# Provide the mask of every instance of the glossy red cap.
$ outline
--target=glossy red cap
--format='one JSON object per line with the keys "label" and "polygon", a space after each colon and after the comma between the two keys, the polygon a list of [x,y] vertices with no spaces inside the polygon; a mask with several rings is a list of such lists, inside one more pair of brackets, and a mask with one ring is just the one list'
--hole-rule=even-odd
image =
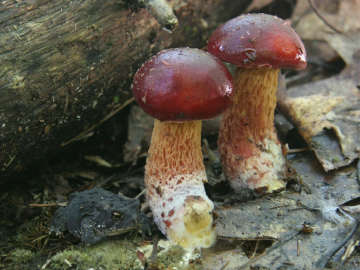
{"label": "glossy red cap", "polygon": [[236,65],[243,68],[252,68],[263,67],[281,68],[304,69],[306,66],[306,52],[303,44],[300,38],[292,28],[289,23],[275,16],[264,14],[246,14],[230,20],[216,29],[211,36],[208,42],[208,51],[222,60]]}
{"label": "glossy red cap", "polygon": [[136,100],[146,113],[158,119],[164,121],[175,121],[198,120],[211,118],[223,112],[231,103],[230,98],[233,88],[231,75],[221,61],[212,55],[202,50],[190,48],[175,48],[161,51],[142,65],[133,78],[132,90]]}

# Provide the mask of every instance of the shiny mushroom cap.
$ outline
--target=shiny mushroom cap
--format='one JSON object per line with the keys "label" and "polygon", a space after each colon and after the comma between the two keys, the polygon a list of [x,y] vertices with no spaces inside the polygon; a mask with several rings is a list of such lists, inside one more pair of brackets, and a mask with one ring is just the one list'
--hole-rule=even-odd
{"label": "shiny mushroom cap", "polygon": [[275,16],[264,14],[247,14],[232,19],[217,28],[211,36],[208,42],[208,51],[223,60],[243,68],[256,68],[261,67],[280,68],[303,69],[306,67],[306,52],[303,44],[300,38],[292,28],[289,23]]}
{"label": "shiny mushroom cap", "polygon": [[133,80],[132,90],[136,100],[146,113],[162,121],[177,121],[200,120],[214,117],[224,111],[231,103],[230,98],[233,88],[231,75],[221,61],[212,55],[199,49],[187,48],[175,48],[161,51],[142,65],[136,73]]}

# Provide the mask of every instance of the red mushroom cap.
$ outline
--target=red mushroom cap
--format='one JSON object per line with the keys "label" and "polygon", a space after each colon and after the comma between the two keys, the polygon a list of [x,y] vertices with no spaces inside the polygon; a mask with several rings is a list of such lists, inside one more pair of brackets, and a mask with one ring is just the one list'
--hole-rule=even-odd
{"label": "red mushroom cap", "polygon": [[136,73],[134,77],[132,89],[136,100],[145,112],[158,119],[164,121],[175,121],[200,120],[213,117],[224,111],[231,104],[230,97],[232,90],[232,78],[230,73],[220,60],[208,53],[198,49],[188,48],[178,48],[174,49],[163,50],[143,64]]}
{"label": "red mushroom cap", "polygon": [[303,69],[306,67],[306,52],[303,44],[300,38],[292,28],[289,23],[275,16],[264,14],[248,14],[234,18],[217,28],[211,36],[208,42],[208,51],[222,60],[236,65],[243,68],[253,68],[262,67]]}

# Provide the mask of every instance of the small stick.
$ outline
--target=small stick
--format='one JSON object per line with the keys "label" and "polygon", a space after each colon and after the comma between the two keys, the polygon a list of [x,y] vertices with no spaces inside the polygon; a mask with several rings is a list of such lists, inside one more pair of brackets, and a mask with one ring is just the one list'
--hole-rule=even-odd
{"label": "small stick", "polygon": [[263,240],[272,241],[276,241],[280,240],[280,239],[272,237],[268,237],[254,238],[238,237],[234,237],[218,236],[217,239],[221,240],[230,241],[234,240],[241,241],[260,241],[258,240],[265,241]]}
{"label": "small stick", "polygon": [[288,149],[287,152],[287,154],[289,154],[303,152],[309,151],[309,148],[305,147],[305,148]]}
{"label": "small stick", "polygon": [[321,21],[331,29],[337,33],[339,34],[343,34],[344,33],[340,30],[339,30],[330,24],[320,13],[315,6],[311,0],[308,0],[308,2],[310,6],[314,12],[320,19]]}
{"label": "small stick", "polygon": [[254,250],[252,256],[249,258],[254,258],[256,255],[259,243],[259,241],[256,241]]}
{"label": "small stick", "polygon": [[143,189],[140,193],[135,196],[134,199],[137,199],[143,195],[146,191],[146,189]]}
{"label": "small stick", "polygon": [[349,258],[351,256],[355,249],[359,244],[360,243],[359,240],[355,241],[356,240],[352,240],[347,247],[342,257],[341,256],[341,261],[343,262]]}
{"label": "small stick", "polygon": [[157,235],[156,234],[153,240],[153,247],[152,252],[150,256],[149,260],[151,264],[154,263],[156,263],[157,259],[158,251],[158,245],[159,239]]}
{"label": "small stick", "polygon": [[356,175],[356,179],[359,185],[360,185],[360,158],[357,162],[357,167],[356,165],[357,169],[356,167],[357,172]]}
{"label": "small stick", "polygon": [[359,228],[359,222],[354,218],[353,217],[354,223],[354,225],[350,232],[339,245],[334,248],[329,252],[322,257],[315,265],[320,269],[323,269],[334,255],[343,247],[349,242]]}
{"label": "small stick", "polygon": [[82,139],[87,138],[89,133],[102,124],[111,118],[116,114],[123,109],[128,105],[134,101],[135,99],[132,97],[124,102],[123,104],[116,106],[115,107],[113,110],[97,123],[96,123],[76,136],[60,144],[63,147],[75,141],[78,141]]}
{"label": "small stick", "polygon": [[72,266],[71,262],[69,260],[65,259],[64,258],[64,262],[70,267]]}
{"label": "small stick", "polygon": [[300,256],[300,239],[298,239],[297,242],[297,256]]}
{"label": "small stick", "polygon": [[265,256],[269,254],[280,247],[284,245],[291,240],[300,234],[299,230],[295,232],[291,232],[286,236],[278,242],[274,244],[274,245],[267,249],[261,254],[253,258],[250,258],[248,262],[238,268],[239,270],[244,269],[249,269],[250,266],[257,261]]}
{"label": "small stick", "polygon": [[227,269],[228,264],[229,266],[230,261],[229,261],[225,262],[225,264],[219,269],[221,270],[225,270],[226,267]]}
{"label": "small stick", "polygon": [[49,258],[41,268],[41,270],[42,270],[46,269],[49,264],[50,264],[51,260],[51,257],[50,260]]}
{"label": "small stick", "polygon": [[63,202],[61,203],[41,203],[43,204],[39,203],[32,203],[28,205],[31,207],[48,207],[63,206],[67,206],[67,202]]}

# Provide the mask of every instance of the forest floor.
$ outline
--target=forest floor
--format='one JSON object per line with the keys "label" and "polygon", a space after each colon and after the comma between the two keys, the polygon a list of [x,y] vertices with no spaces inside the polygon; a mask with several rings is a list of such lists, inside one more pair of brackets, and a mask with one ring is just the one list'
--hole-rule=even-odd
{"label": "forest floor", "polygon": [[[152,127],[152,120],[133,103],[124,109],[128,116],[128,122],[119,124],[117,115],[99,126],[93,135],[85,140],[73,143],[55,156],[48,157],[25,172],[1,184],[0,195],[0,269],[80,269],[244,269],[360,269],[360,163],[359,159],[360,103],[360,18],[360,2],[349,1],[315,1],[319,6],[309,6],[310,1],[294,1],[291,14],[287,17],[304,41],[308,55],[308,68],[304,71],[285,71],[281,74],[275,125],[282,143],[290,148],[287,155],[289,170],[288,181],[285,191],[262,197],[244,197],[234,193],[229,186],[222,172],[217,151],[217,127],[219,119],[204,122],[203,141],[204,160],[209,180],[205,187],[208,194],[215,204],[217,243],[209,249],[190,251],[171,245],[153,224],[150,211],[146,206],[144,191],[144,168]],[[77,234],[76,229],[84,220],[76,220],[71,214],[61,215],[55,211],[70,205],[75,195],[95,188],[101,195],[104,189],[114,194],[124,195],[124,210],[121,215],[135,214],[136,219],[129,215],[129,224],[103,231],[100,236]],[[276,6],[278,1],[254,1],[252,9],[281,16]],[[73,221],[72,225],[64,226],[64,219]],[[299,109],[307,110],[308,114],[298,114]],[[96,197],[89,197],[89,202],[96,203]],[[120,126],[127,126],[126,131]],[[83,197],[85,204],[88,197]]]}

